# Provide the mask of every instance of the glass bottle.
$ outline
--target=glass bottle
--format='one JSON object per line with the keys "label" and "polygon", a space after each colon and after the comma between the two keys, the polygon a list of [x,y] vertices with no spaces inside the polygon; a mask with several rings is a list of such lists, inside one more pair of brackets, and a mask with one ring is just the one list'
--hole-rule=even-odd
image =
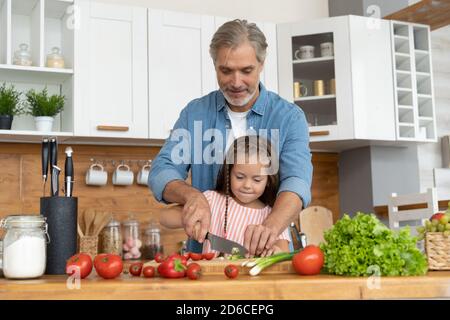
{"label": "glass bottle", "polygon": [[161,243],[160,229],[158,225],[154,223],[150,223],[144,232],[144,242],[143,253],[144,259],[153,260],[157,253],[163,253],[163,247]]}
{"label": "glass bottle", "polygon": [[100,234],[100,253],[107,253],[116,254],[122,256],[122,242],[121,225],[119,221],[112,219],[103,229]]}
{"label": "glass bottle", "polygon": [[38,278],[44,274],[46,266],[46,253],[47,241],[50,241],[48,234],[47,228],[46,218],[40,215],[12,215],[1,220],[0,227],[5,229],[6,233],[3,240],[3,273],[6,278],[17,279],[23,279]]}
{"label": "glass bottle", "polygon": [[53,47],[51,53],[47,55],[47,61],[46,63],[47,67],[54,68],[64,68],[65,65],[63,56],[61,55],[59,47]]}
{"label": "glass bottle", "polygon": [[122,223],[123,227],[123,244],[122,248],[123,252],[123,260],[129,260],[140,259],[142,254],[141,251],[142,246],[142,242],[140,238],[139,227],[139,222],[132,218],[130,218]]}
{"label": "glass bottle", "polygon": [[24,43],[23,43],[19,45],[19,50],[15,51],[13,62],[13,64],[17,65],[26,66],[31,66],[32,64],[31,54],[28,49],[28,45]]}

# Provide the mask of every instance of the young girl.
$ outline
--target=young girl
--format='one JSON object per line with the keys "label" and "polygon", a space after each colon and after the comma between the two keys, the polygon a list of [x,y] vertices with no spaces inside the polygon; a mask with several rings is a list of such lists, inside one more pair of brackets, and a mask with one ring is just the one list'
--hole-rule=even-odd
{"label": "young girl", "polygon": [[[211,221],[209,231],[214,234],[239,243],[243,245],[246,228],[250,225],[260,225],[270,213],[276,199],[279,181],[278,172],[270,175],[266,173],[271,163],[271,150],[269,141],[258,136],[242,136],[234,141],[227,154],[217,178],[216,190],[208,190],[203,193],[209,203],[211,211]],[[175,206],[161,210],[160,223],[164,226],[170,228],[182,228],[182,206]],[[288,228],[280,236],[273,247],[263,252],[262,256],[289,251],[289,239]],[[210,252],[215,252],[217,257],[219,253],[211,249],[209,241],[205,241],[203,247],[203,253]]]}

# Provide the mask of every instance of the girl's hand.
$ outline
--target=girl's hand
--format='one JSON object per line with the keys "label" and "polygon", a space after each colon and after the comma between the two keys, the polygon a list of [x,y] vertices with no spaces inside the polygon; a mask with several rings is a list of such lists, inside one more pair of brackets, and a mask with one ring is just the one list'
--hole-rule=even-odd
{"label": "girl's hand", "polygon": [[271,247],[273,248],[267,249],[266,249],[262,252],[261,257],[271,256],[272,255],[283,252],[283,250],[279,247],[276,245],[275,245]]}

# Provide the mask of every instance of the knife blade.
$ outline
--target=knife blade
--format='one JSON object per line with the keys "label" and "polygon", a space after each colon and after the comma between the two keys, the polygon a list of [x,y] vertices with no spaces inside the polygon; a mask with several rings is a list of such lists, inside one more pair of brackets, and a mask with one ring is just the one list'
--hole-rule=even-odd
{"label": "knife blade", "polygon": [[61,170],[58,166],[54,165],[53,166],[52,171],[51,182],[51,186],[52,192],[51,196],[56,197],[59,195],[59,175]]}
{"label": "knife blade", "polygon": [[48,175],[49,159],[49,140],[45,137],[42,142],[41,156],[42,162],[42,167],[43,187],[43,197],[45,197],[45,189]]}
{"label": "knife blade", "polygon": [[244,257],[246,253],[247,255],[248,250],[244,247],[238,243],[221,237],[208,232],[206,236],[206,237],[210,242],[211,249],[216,251],[230,254],[235,253],[233,250],[239,250],[239,254]]}

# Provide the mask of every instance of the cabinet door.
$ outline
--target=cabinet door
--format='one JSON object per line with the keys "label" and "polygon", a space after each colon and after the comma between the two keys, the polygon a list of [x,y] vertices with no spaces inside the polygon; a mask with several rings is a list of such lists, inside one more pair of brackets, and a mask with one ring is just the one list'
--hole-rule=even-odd
{"label": "cabinet door", "polygon": [[[280,24],[277,29],[279,88],[281,96],[289,101],[294,102],[304,111],[310,127],[311,142],[354,139],[351,67],[351,60],[348,17],[342,17],[330,18],[292,24]],[[332,43],[334,50],[327,54],[321,52],[321,44]],[[294,81],[297,88],[294,96]]]}
{"label": "cabinet door", "polygon": [[79,36],[77,40],[75,74],[76,79],[75,88],[76,95],[75,134],[80,135],[110,137],[148,138],[148,103],[147,80],[147,22],[146,9],[142,8],[83,1],[79,3],[81,19]]}
{"label": "cabinet door", "polygon": [[[263,70],[260,76],[260,79],[268,91],[269,90],[278,93],[278,75],[277,52],[277,28],[276,24],[272,23],[262,22],[255,22],[260,29],[264,34],[266,38],[266,41],[268,44],[267,52]],[[222,25],[226,22],[236,18],[219,17],[215,17],[215,31]],[[217,83],[215,88],[218,88]]]}
{"label": "cabinet door", "polygon": [[182,109],[192,100],[207,94],[215,89],[216,78],[212,61],[209,55],[209,44],[214,31],[214,17],[149,9],[148,14],[148,41],[149,53],[148,57],[149,73],[149,118],[150,130],[149,134],[151,139],[165,139],[169,136],[170,132]]}

